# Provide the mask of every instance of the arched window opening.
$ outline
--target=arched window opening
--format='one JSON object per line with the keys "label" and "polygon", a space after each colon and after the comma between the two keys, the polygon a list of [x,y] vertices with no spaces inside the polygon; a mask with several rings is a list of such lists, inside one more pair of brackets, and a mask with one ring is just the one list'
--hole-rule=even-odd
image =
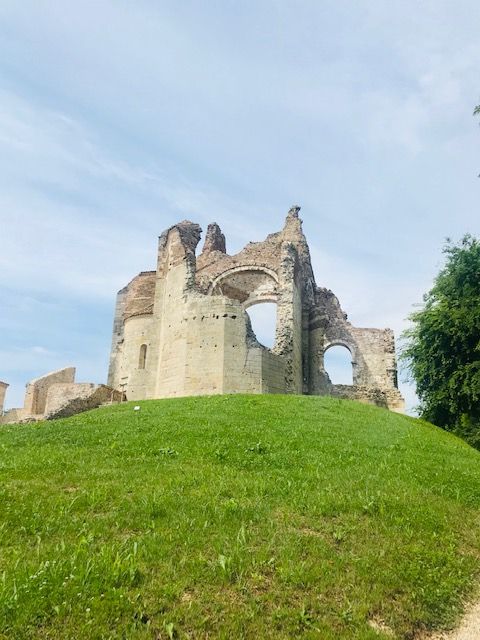
{"label": "arched window opening", "polygon": [[353,385],[353,378],[352,355],[347,347],[340,345],[335,345],[328,348],[324,355],[324,367],[329,377],[332,384]]}
{"label": "arched window opening", "polygon": [[142,344],[140,348],[139,357],[139,364],[138,368],[141,369],[145,369],[147,352],[147,346],[146,344]]}
{"label": "arched window opening", "polygon": [[272,302],[263,302],[254,305],[248,308],[247,312],[250,318],[252,328],[259,343],[268,348],[273,348],[276,336],[277,312],[277,304]]}

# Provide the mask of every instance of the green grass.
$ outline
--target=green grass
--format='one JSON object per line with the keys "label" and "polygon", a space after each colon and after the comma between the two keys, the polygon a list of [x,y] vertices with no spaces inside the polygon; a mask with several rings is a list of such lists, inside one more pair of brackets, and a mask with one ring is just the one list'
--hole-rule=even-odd
{"label": "green grass", "polygon": [[480,454],[458,439],[426,423],[372,407],[328,398],[273,396],[220,396],[140,402],[141,410],[134,412],[132,402],[58,421],[0,428],[0,639],[51,639],[268,638],[376,639],[388,636],[370,626],[369,620],[383,621],[399,638],[413,638],[418,630],[451,624],[459,612],[462,598],[472,592],[480,570]]}

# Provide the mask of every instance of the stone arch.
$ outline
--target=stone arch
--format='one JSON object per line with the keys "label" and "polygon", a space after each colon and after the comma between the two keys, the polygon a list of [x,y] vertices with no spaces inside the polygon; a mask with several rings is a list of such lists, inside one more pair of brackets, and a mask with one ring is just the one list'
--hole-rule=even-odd
{"label": "stone arch", "polygon": [[245,311],[246,310],[251,307],[264,303],[269,303],[278,304],[278,297],[276,294],[271,296],[267,295],[262,295],[262,297],[257,299],[257,298],[250,297],[244,304]]}
{"label": "stone arch", "polygon": [[323,351],[324,355],[326,351],[332,347],[337,346],[341,346],[346,348],[350,353],[352,357],[352,362],[356,361],[356,349],[355,345],[351,341],[341,338],[335,338],[337,339],[332,339],[325,341]]}
{"label": "stone arch", "polygon": [[216,276],[210,284],[207,293],[210,295],[222,295],[238,301],[243,304],[245,309],[256,304],[263,302],[278,302],[278,277],[275,271],[267,267],[252,265],[240,265],[227,270]]}

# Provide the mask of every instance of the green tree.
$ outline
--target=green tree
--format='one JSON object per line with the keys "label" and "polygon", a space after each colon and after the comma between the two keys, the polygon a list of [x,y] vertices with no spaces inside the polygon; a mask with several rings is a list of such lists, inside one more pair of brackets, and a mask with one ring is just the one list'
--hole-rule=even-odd
{"label": "green tree", "polygon": [[433,288],[425,295],[423,307],[409,316],[413,326],[403,333],[404,342],[401,357],[416,384],[422,417],[447,430],[453,431],[480,449],[480,240],[467,234],[457,245],[448,240],[443,250],[446,257],[446,263],[435,279]]}

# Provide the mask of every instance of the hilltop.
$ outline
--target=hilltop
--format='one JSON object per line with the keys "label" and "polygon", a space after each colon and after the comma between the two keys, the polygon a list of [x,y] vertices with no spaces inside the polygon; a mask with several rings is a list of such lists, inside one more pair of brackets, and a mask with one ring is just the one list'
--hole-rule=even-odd
{"label": "hilltop", "polygon": [[427,423],[371,406],[325,397],[259,395],[199,397],[129,403],[99,409],[62,420],[0,428],[0,639],[292,638],[354,639],[412,638],[422,630],[450,625],[458,616],[463,598],[471,594],[480,570],[480,454],[455,437]]}

